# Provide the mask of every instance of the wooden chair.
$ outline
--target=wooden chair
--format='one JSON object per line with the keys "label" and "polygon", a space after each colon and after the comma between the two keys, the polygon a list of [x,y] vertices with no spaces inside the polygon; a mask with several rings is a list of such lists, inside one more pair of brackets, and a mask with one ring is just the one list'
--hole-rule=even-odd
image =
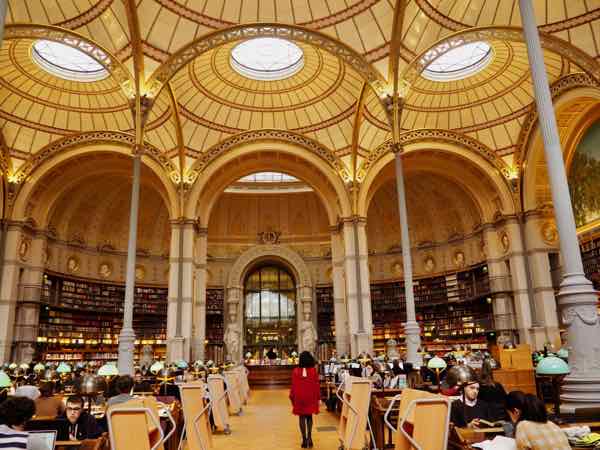
{"label": "wooden chair", "polygon": [[342,412],[340,416],[340,422],[338,426],[338,434],[341,442],[340,449],[349,450],[360,450],[368,448],[368,435],[365,430],[367,430],[369,409],[372,388],[370,380],[364,378],[354,377],[350,377],[345,385],[343,394],[340,397],[338,389],[338,397],[342,402]]}
{"label": "wooden chair", "polygon": [[242,409],[240,394],[239,383],[239,377],[237,372],[233,371],[226,371],[223,373],[227,386],[227,394],[229,402],[229,414],[240,414]]}
{"label": "wooden chair", "polygon": [[[210,400],[205,404],[205,384],[201,381],[194,382],[179,385],[183,413],[185,426],[184,427],[185,439],[182,438],[179,445],[179,449],[194,450],[210,450],[212,447],[212,437],[209,420],[209,412],[211,405]],[[186,443],[184,448],[184,439]]]}
{"label": "wooden chair", "polygon": [[164,434],[161,428],[159,419],[158,421],[153,413],[148,407],[144,406],[140,399],[134,399],[127,402],[110,407],[107,411],[107,419],[109,430],[109,434],[111,449],[144,450],[157,450],[164,440]]}
{"label": "wooden chair", "polygon": [[211,399],[211,407],[215,428],[218,430],[228,434],[230,433],[229,418],[226,399],[227,393],[225,389],[225,380],[221,375],[215,374],[208,375],[207,383]]}
{"label": "wooden chair", "polygon": [[[393,399],[389,406],[385,416],[386,425],[394,432],[395,450],[446,450],[447,446],[450,417],[450,400],[444,396],[407,388]],[[396,428],[387,420],[396,400],[401,400],[398,415],[398,424]],[[407,432],[407,424],[412,425],[412,434]]]}

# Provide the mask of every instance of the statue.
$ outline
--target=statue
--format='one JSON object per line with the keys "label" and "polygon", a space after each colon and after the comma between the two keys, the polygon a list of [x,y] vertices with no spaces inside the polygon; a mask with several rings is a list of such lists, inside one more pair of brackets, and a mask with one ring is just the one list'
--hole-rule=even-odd
{"label": "statue", "polygon": [[239,328],[237,324],[232,322],[228,324],[224,336],[224,340],[226,348],[226,354],[228,359],[236,363],[241,362],[240,345],[240,340],[241,334],[238,328]]}
{"label": "statue", "polygon": [[151,366],[153,361],[153,349],[151,345],[145,345],[143,346],[142,351],[142,356],[140,361],[140,365],[147,368]]}
{"label": "statue", "polygon": [[315,356],[316,349],[317,333],[313,323],[310,321],[305,321],[301,328],[302,344],[302,349],[309,352]]}
{"label": "statue", "polygon": [[399,350],[398,352],[397,345],[397,341],[393,339],[389,339],[386,343],[387,350],[386,353],[389,361],[390,360],[399,359],[400,357]]}
{"label": "statue", "polygon": [[29,364],[33,361],[35,353],[35,349],[33,347],[30,343],[26,343],[28,344],[24,344],[21,348],[21,363],[24,363]]}

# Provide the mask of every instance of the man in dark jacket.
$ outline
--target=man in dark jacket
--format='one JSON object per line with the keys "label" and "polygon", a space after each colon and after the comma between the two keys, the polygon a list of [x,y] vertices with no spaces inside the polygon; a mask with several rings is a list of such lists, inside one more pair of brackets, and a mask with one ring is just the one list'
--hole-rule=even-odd
{"label": "man in dark jacket", "polygon": [[494,419],[491,415],[488,403],[478,398],[479,390],[479,383],[476,379],[464,384],[461,390],[461,398],[453,402],[451,406],[451,415],[450,420],[458,427],[466,427],[475,428],[480,427],[480,419],[488,421],[493,421]]}
{"label": "man in dark jacket", "polygon": [[99,437],[103,431],[98,424],[96,420],[93,416],[83,409],[84,403],[83,398],[79,396],[71,396],[67,398],[65,414],[58,417],[65,418],[69,424],[69,440],[75,440],[94,439]]}

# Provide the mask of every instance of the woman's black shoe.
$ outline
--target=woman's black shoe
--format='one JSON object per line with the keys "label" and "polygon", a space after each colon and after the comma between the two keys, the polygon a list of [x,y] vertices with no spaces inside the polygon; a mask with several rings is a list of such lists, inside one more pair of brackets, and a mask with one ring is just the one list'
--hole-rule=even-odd
{"label": "woman's black shoe", "polygon": [[308,448],[308,446],[307,439],[303,438],[301,446],[301,448]]}
{"label": "woman's black shoe", "polygon": [[307,441],[307,447],[309,448],[313,448],[313,442],[311,437],[309,437]]}

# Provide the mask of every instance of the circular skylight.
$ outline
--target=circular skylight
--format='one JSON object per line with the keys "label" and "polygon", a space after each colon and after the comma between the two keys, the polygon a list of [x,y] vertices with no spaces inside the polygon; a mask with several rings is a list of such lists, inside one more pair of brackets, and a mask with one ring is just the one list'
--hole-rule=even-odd
{"label": "circular skylight", "polygon": [[231,52],[231,65],[237,72],[246,77],[258,80],[279,80],[287,78],[293,75],[303,68],[304,62],[303,52],[297,45],[290,41],[284,39],[267,37],[255,38],[244,41],[234,47]]}
{"label": "circular skylight", "polygon": [[[83,51],[76,48],[59,42],[44,40],[38,40],[33,45],[32,52],[32,56],[35,62],[45,70],[54,75],[68,80],[81,81],[96,81],[107,77],[109,74],[105,67],[96,60]],[[89,49],[95,54],[104,55],[102,51],[95,48]]]}
{"label": "circular skylight", "polygon": [[290,175],[284,173],[278,172],[259,172],[249,175],[248,175],[239,179],[238,182],[249,183],[277,183],[296,182],[301,181]]}
{"label": "circular skylight", "polygon": [[[425,60],[432,60],[426,66],[422,74],[426,78],[433,81],[451,81],[463,79],[476,73],[484,69],[492,58],[492,47],[485,42],[481,41],[466,43],[444,43],[437,47],[431,50],[424,56]],[[436,54],[442,54],[436,58]]]}

